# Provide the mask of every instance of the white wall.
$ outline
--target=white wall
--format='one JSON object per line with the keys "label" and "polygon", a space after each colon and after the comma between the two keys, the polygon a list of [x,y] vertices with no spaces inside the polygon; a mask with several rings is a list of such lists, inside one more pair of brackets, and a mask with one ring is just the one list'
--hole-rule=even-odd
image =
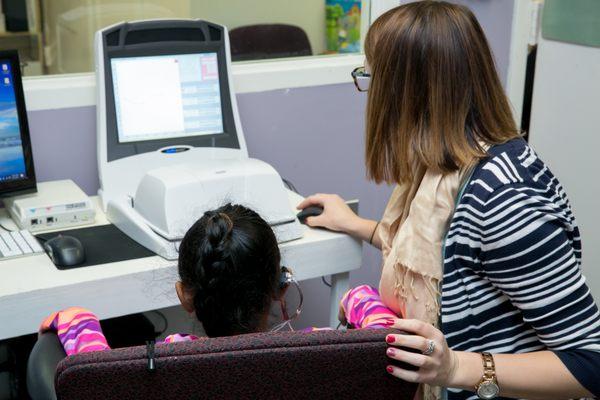
{"label": "white wall", "polygon": [[595,48],[540,39],[537,56],[530,133],[530,142],[538,153],[565,187],[581,230],[583,245],[583,270],[596,300],[600,299],[600,209],[598,200],[600,199],[600,168],[597,164],[600,146],[600,48]]}

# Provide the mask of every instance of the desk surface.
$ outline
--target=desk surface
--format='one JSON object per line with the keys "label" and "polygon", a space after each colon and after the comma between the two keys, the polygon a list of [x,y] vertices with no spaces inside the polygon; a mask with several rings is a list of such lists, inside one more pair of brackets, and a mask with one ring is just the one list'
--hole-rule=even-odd
{"label": "desk surface", "polygon": [[[31,256],[0,261],[0,340],[35,332],[43,318],[52,312],[70,306],[82,306],[93,310],[101,319],[172,306],[179,304],[174,288],[177,277],[176,263],[156,256],[69,270],[58,270],[46,255]],[[293,269],[297,279],[302,280],[351,271],[360,268],[362,256],[361,243],[347,235],[304,226],[304,238],[281,244],[282,262]],[[109,224],[99,204],[99,198],[93,197],[97,211],[95,225]],[[289,191],[290,204],[293,209],[303,198]],[[109,243],[106,251],[110,251]]]}

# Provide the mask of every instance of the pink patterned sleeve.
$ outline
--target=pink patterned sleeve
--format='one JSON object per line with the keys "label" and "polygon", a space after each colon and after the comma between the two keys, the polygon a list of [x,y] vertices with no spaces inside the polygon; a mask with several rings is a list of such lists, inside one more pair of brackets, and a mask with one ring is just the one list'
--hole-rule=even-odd
{"label": "pink patterned sleeve", "polygon": [[[95,351],[109,350],[110,348],[106,339],[103,333],[97,316],[87,309],[79,307],[72,307],[52,314],[41,324],[40,333],[49,331],[56,332],[59,339],[67,355],[71,355],[88,352]],[[199,339],[197,336],[177,333],[166,337],[163,343],[172,343],[190,341]]]}
{"label": "pink patterned sleeve", "polygon": [[377,289],[367,285],[362,285],[348,291],[341,300],[341,306],[345,313],[346,319],[348,323],[356,328],[369,328],[373,329],[389,327],[394,324],[394,321],[402,317],[397,315],[382,302]]}
{"label": "pink patterned sleeve", "polygon": [[57,312],[50,315],[42,324],[40,328],[40,333],[51,331],[56,332],[59,339],[67,355],[71,355],[81,353],[106,350],[110,349],[106,339],[101,329],[99,321],[95,314],[85,308],[77,307],[73,307]]}
{"label": "pink patterned sleeve", "polygon": [[168,336],[164,339],[163,343],[170,343],[183,342],[192,341],[200,339],[200,338],[194,335],[188,334],[182,334],[176,333],[178,334],[173,334]]}

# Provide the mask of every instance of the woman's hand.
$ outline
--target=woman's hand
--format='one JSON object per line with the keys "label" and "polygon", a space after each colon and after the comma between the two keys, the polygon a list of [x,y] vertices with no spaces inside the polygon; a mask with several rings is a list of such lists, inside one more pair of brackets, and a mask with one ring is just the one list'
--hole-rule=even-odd
{"label": "woman's hand", "polygon": [[[431,325],[418,320],[400,319],[392,327],[409,333],[407,334],[390,334],[385,338],[389,346],[387,352],[388,357],[418,367],[415,372],[389,365],[386,370],[394,376],[409,382],[427,383],[432,385],[473,391],[483,375],[483,365],[481,355],[473,352],[455,351],[449,349],[442,333]],[[500,388],[500,397],[538,399],[561,398],[591,398],[595,396],[577,381],[554,352],[546,350],[520,354],[494,354],[495,369]],[[433,351],[428,355],[423,354],[429,347],[428,340],[433,340]],[[395,347],[415,348],[419,353],[408,352]]]}
{"label": "woman's hand", "polygon": [[[399,319],[392,327],[406,332],[409,334],[390,334],[385,338],[389,346],[387,352],[387,357],[418,367],[418,370],[412,371],[389,365],[386,370],[394,376],[409,382],[417,382],[446,387],[451,386],[455,372],[458,368],[458,359],[454,351],[449,348],[442,332],[429,324],[416,319]],[[413,353],[395,347],[402,347],[416,349],[420,353]],[[431,349],[430,340],[433,344],[433,350],[430,354],[426,353]]]}
{"label": "woman's hand", "polygon": [[307,225],[313,227],[321,227],[336,231],[350,233],[354,230],[360,219],[349,207],[340,196],[333,194],[316,194],[308,197],[297,206],[298,209],[303,209],[310,206],[318,206],[323,208],[323,212],[320,216],[309,217],[305,220]]}
{"label": "woman's hand", "polygon": [[377,236],[374,232],[378,225],[376,221],[365,219],[356,215],[344,201],[340,196],[332,194],[316,194],[308,197],[297,206],[298,209],[303,209],[310,206],[318,206],[323,208],[322,214],[314,217],[309,217],[305,220],[307,225],[313,227],[321,227],[336,231],[343,232],[362,240],[366,241],[378,248],[382,248]]}

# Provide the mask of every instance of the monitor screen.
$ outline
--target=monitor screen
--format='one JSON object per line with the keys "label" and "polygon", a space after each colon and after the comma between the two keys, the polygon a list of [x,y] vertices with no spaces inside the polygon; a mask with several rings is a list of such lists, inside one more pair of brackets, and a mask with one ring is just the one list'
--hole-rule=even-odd
{"label": "monitor screen", "polygon": [[223,133],[223,123],[219,77],[217,53],[192,54],[112,58],[111,62],[118,137],[120,143],[134,142],[219,134]]}
{"label": "monitor screen", "polygon": [[28,180],[26,164],[21,136],[21,128],[19,122],[18,109],[15,88],[14,77],[11,60],[0,59],[0,169],[0,183],[23,180]]}

